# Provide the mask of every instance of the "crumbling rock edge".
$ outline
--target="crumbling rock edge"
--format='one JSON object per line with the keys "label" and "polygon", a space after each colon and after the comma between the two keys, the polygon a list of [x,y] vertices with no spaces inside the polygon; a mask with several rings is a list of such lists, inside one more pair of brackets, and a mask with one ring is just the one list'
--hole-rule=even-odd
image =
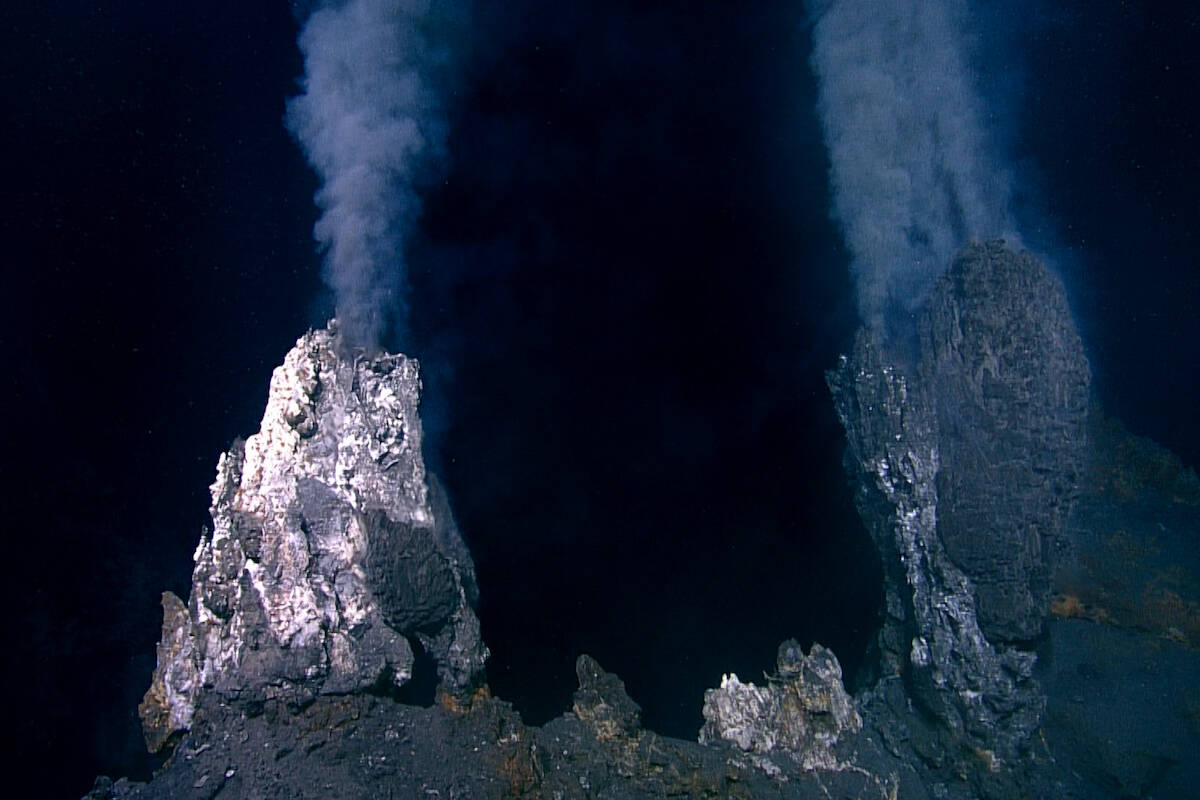
{"label": "crumbling rock edge", "polygon": [[896,759],[870,737],[850,737],[834,745],[835,764],[806,767],[780,747],[770,754],[747,752],[724,740],[703,744],[664,737],[641,728],[638,707],[626,694],[622,682],[586,655],[576,663],[580,684],[571,711],[541,727],[526,727],[509,704],[479,692],[467,706],[445,702],[422,708],[372,694],[323,695],[299,710],[273,699],[251,709],[209,693],[202,696],[189,730],[181,736],[164,768],[147,784],[100,778],[87,797],[92,800],[205,800],[216,797],[359,798],[397,797],[532,798],[631,800],[667,797],[744,800],[830,797],[927,798],[916,772]]}
{"label": "crumbling rock edge", "polygon": [[805,770],[821,769],[835,771],[851,768],[849,764],[839,761],[835,752],[838,741],[862,731],[862,720],[843,684],[840,664],[832,652],[816,643],[806,656],[796,640],[788,640],[780,646],[777,658],[777,673],[768,677],[766,686],[740,682],[736,674],[723,675],[721,687],[705,692],[703,711],[705,722],[698,737],[701,744],[726,740],[743,750],[761,756],[760,765],[769,772],[780,771],[767,759],[773,752],[792,760]]}
{"label": "crumbling rock edge", "polygon": [[420,382],[417,362],[402,355],[377,354],[345,358],[338,351],[336,322],[303,335],[274,372],[260,431],[221,455],[211,493],[212,531],[204,533],[196,550],[192,587],[187,603],[164,594],[164,625],[153,682],[139,709],[149,749],[157,751],[189,728],[197,709],[209,695],[250,712],[273,700],[298,710],[320,697],[400,688],[413,677],[415,642],[436,661],[440,690],[453,697],[468,697],[482,682],[486,652],[473,608],[477,593],[473,564],[435,479],[427,477],[421,451]]}
{"label": "crumbling rock edge", "polygon": [[[618,679],[586,655],[576,665],[580,683],[572,711],[539,729],[524,726],[508,704],[490,697],[482,673],[487,653],[473,609],[477,596],[473,565],[436,478],[426,474],[421,454],[420,383],[417,362],[397,354],[344,358],[338,351],[336,323],[301,337],[274,374],[261,429],[222,455],[211,490],[213,527],[196,548],[192,590],[186,603],[168,592],[163,598],[164,622],[154,679],[139,709],[149,748],[171,752],[167,763],[149,785],[99,780],[90,797],[122,797],[307,796],[377,797],[384,781],[388,792],[456,791],[464,796],[633,797],[683,794],[698,797],[807,797],[833,790],[864,797],[892,797],[903,780],[919,798],[915,773],[859,734],[862,726],[833,654],[816,644],[806,656],[796,641],[781,645],[777,672],[762,689],[730,677],[708,695],[702,743],[670,739],[641,729],[639,710]],[[438,663],[439,702],[426,709],[398,702],[393,693],[413,677],[415,641]]]}
{"label": "crumbling rock edge", "polygon": [[[173,749],[168,762],[148,785],[98,778],[92,798],[407,796],[597,798],[985,797],[1087,796],[1086,782],[1057,765],[1042,722],[1047,697],[1034,674],[1061,681],[1035,658],[1056,568],[1072,549],[1064,531],[1082,472],[1088,372],[1060,287],[1040,264],[995,242],[969,246],[935,289],[922,326],[919,363],[893,358],[869,330],[861,331],[851,354],[827,377],[848,442],[846,462],[862,516],[884,562],[886,603],[872,663],[857,698],[847,696],[836,656],[815,643],[806,655],[794,640],[781,644],[774,673],[760,686],[728,675],[704,696],[704,725],[695,743],[660,736],[641,727],[640,710],[618,679],[586,655],[577,662],[579,685],[571,711],[539,728],[525,726],[509,704],[490,696],[482,676],[487,650],[479,636],[473,566],[436,479],[426,474],[421,457],[417,363],[401,355],[339,360],[335,329],[306,333],[276,373],[261,431],[222,456],[213,490],[213,532],[200,543],[189,602],[165,594],[158,668],[141,710],[150,747]],[[438,664],[439,702],[429,707],[405,705],[391,691],[412,677],[412,642],[417,640]],[[1005,462],[998,487],[971,479],[997,459]],[[1012,454],[1035,451],[1049,462],[1013,466]],[[960,533],[989,519],[980,545]],[[1074,719],[1061,710],[1053,725],[1066,729]],[[982,425],[989,437],[963,438]]]}

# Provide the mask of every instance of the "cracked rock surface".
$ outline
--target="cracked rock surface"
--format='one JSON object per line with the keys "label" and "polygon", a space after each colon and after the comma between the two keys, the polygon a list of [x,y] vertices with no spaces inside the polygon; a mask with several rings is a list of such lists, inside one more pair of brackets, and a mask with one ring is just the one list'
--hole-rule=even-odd
{"label": "cracked rock surface", "polygon": [[196,547],[192,589],[186,606],[171,594],[164,597],[165,621],[157,671],[140,709],[148,745],[156,750],[190,726],[197,706],[208,693],[251,708],[272,699],[300,708],[317,697],[399,687],[411,679],[414,665],[413,641],[419,641],[436,662],[441,690],[455,696],[467,696],[481,680],[486,653],[473,607],[476,592],[473,565],[435,482],[432,494],[421,455],[420,384],[417,362],[400,354],[346,359],[338,353],[335,326],[303,335],[272,375],[268,401],[259,432],[222,453],[211,489],[213,526]]}
{"label": "cracked rock surface", "polygon": [[705,723],[700,733],[701,743],[726,739],[745,751],[766,755],[776,750],[796,760],[806,769],[822,768],[836,770],[839,766],[834,747],[842,737],[859,733],[863,724],[843,684],[841,666],[832,652],[815,643],[806,656],[798,642],[789,639],[780,646],[777,661],[777,673],[763,686],[741,682],[735,673],[724,676],[721,687],[705,692],[703,712]]}
{"label": "cracked rock surface", "polygon": [[846,461],[860,513],[878,548],[885,571],[885,616],[877,642],[874,681],[861,698],[863,713],[896,753],[907,752],[930,769],[930,782],[947,773],[966,780],[969,794],[992,797],[1021,796],[1039,765],[1033,745],[1047,699],[1032,674],[1037,655],[1026,641],[1040,634],[1049,608],[1050,579],[1065,542],[1065,520],[1073,504],[1085,458],[1089,370],[1059,282],[1032,256],[1011,251],[999,241],[968,246],[933,288],[920,324],[920,349],[915,363],[892,354],[869,329],[860,330],[853,352],[828,377],[838,414],[847,433]]}
{"label": "cracked rock surface", "polygon": [[[303,336],[274,375],[261,431],[222,456],[212,491],[213,532],[201,537],[189,602],[167,593],[156,675],[140,709],[149,746],[171,756],[148,784],[99,778],[88,799],[257,797],[704,798],[894,798],[1187,797],[1195,782],[1195,693],[1182,687],[1196,671],[1195,537],[1200,480],[1165,454],[1119,431],[1080,440],[1078,400],[1088,377],[1062,304],[1045,303],[1045,268],[994,243],[969,248],[934,291],[917,362],[895,357],[866,329],[829,381],[847,437],[846,463],[886,574],[881,627],[857,696],[847,695],[836,655],[786,640],[764,685],[729,676],[705,695],[700,741],[681,741],[646,731],[621,679],[581,654],[573,709],[541,727],[530,727],[485,685],[473,566],[441,487],[421,462],[418,365],[400,354],[343,360],[332,328]],[[411,680],[420,649],[435,663],[440,691],[429,706],[396,689]],[[980,589],[992,572],[1008,603]],[[1053,320],[1020,306],[1042,302]],[[1036,640],[1018,638],[1032,627],[1045,632]],[[1058,592],[1047,610],[1046,584]]]}
{"label": "cracked rock surface", "polygon": [[[212,490],[213,529],[198,545],[192,591],[186,604],[170,593],[164,596],[164,623],[155,678],[140,709],[149,747],[171,755],[149,784],[99,779],[89,798],[337,797],[630,798],[673,796],[707,798],[891,797],[903,785],[906,797],[923,798],[915,772],[866,736],[844,687],[836,657],[817,645],[806,656],[795,641],[781,647],[773,715],[757,721],[757,729],[778,745],[768,754],[733,746],[719,724],[703,743],[662,737],[641,727],[640,710],[619,679],[584,654],[577,661],[579,687],[572,710],[540,728],[527,727],[507,703],[491,697],[483,680],[484,648],[473,608],[477,593],[472,564],[440,486],[421,462],[418,365],[400,354],[345,360],[337,352],[336,328],[305,334],[275,372],[261,431],[222,455]],[[410,705],[394,690],[412,678],[417,643],[436,663],[441,690],[431,706]]]}
{"label": "cracked rock surface", "polygon": [[1049,601],[1052,573],[1066,551],[1066,520],[1078,498],[1085,465],[1090,372],[1083,345],[1072,320],[1063,284],[1028,253],[1017,253],[996,242],[968,246],[934,287],[921,322],[922,380],[929,389],[937,420],[940,467],[936,480],[939,499],[938,533],[948,555],[972,582],[977,616],[983,633],[993,642],[1022,641],[1040,636]]}

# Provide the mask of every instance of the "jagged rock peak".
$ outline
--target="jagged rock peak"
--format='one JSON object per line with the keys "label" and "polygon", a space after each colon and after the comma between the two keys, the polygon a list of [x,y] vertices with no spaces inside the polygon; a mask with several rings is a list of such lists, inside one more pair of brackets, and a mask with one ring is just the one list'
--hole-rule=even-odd
{"label": "jagged rock peak", "polygon": [[[299,479],[315,478],[360,513],[376,508],[388,509],[392,518],[425,525],[431,521],[421,446],[419,364],[405,355],[381,353],[373,357],[342,358],[338,353],[336,327],[332,323],[330,329],[314,330],[301,337],[272,375],[268,400],[259,432],[246,441],[244,464],[241,471],[242,510],[279,518],[296,499]],[[219,469],[212,491],[214,509],[223,502],[232,471]]]}
{"label": "jagged rock peak", "polygon": [[579,687],[574,696],[573,711],[580,720],[591,726],[600,741],[610,742],[615,740],[636,738],[641,731],[640,715],[641,709],[627,694],[623,681],[617,676],[603,670],[595,659],[582,653],[577,659],[576,666]]}
{"label": "jagged rock peak", "polygon": [[[776,750],[793,759],[805,770],[821,769],[836,770],[841,767],[833,749],[841,737],[861,731],[862,721],[843,685],[840,663],[832,652],[815,642],[806,656],[796,640],[788,640],[780,646],[777,659],[777,674],[769,677],[765,686],[741,682],[736,674],[724,674],[720,688],[705,691],[703,714],[705,721],[698,738],[701,744],[722,740],[730,741],[742,750],[765,756]],[[770,771],[766,761],[759,764]]]}
{"label": "jagged rock peak", "polygon": [[188,724],[203,692],[215,691],[230,700],[255,704],[271,698],[302,706],[318,694],[340,694],[400,686],[411,678],[415,659],[410,639],[416,637],[437,663],[442,691],[464,697],[481,681],[486,653],[473,609],[475,582],[471,561],[435,479],[426,474],[421,452],[420,383],[418,362],[399,354],[345,357],[338,352],[336,322],[302,336],[272,375],[268,401],[259,432],[222,454],[211,490],[213,530],[198,543],[187,614],[180,614],[181,603],[163,600],[167,613],[154,681],[140,709],[149,746],[156,749]]}

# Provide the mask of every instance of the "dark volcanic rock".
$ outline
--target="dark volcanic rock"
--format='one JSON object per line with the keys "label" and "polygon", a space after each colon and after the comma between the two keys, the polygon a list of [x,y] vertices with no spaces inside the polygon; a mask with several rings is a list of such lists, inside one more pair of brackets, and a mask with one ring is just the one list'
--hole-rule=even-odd
{"label": "dark volcanic rock", "polygon": [[1077,785],[1076,794],[1083,797],[1193,798],[1200,779],[1200,689],[1200,489],[1195,473],[1162,447],[1129,433],[1120,423],[1093,409],[1089,439],[1090,460],[1086,487],[1069,522],[1072,557],[1059,567],[1047,638],[1041,645],[1036,675],[1049,696],[1044,728],[1051,753]]}
{"label": "dark volcanic rock", "polygon": [[577,659],[576,669],[579,685],[574,697],[573,709],[576,716],[595,730],[598,738],[604,740],[635,737],[640,730],[640,707],[627,695],[624,684],[617,676],[603,670],[596,660],[585,654]]}
{"label": "dark volcanic rock", "polygon": [[1160,798],[1194,798],[1200,781],[1200,762],[1195,755],[1200,747],[1200,692],[1195,681],[1200,672],[1200,652],[1161,636],[1078,618],[1051,621],[1049,640],[1037,672],[1049,696],[1044,728],[1050,751],[1071,778],[1079,797]]}
{"label": "dark volcanic rock", "polygon": [[953,753],[957,739],[978,750],[989,766],[1018,759],[1040,719],[1043,701],[1037,687],[1029,679],[1034,657],[1021,651],[994,649],[978,626],[971,582],[948,556],[937,535],[939,449],[932,399],[924,388],[881,360],[881,349],[869,333],[861,332],[854,353],[830,378],[839,414],[848,432],[848,464],[857,474],[858,502],[885,562],[887,615],[880,636],[882,681],[902,676],[909,693],[946,731],[949,738],[940,747]]}
{"label": "dark volcanic rock", "polygon": [[722,743],[708,746],[659,736],[640,728],[636,704],[626,695],[622,682],[585,655],[576,666],[581,678],[574,710],[540,728],[526,727],[508,704],[481,694],[468,708],[442,704],[419,708],[373,694],[322,695],[300,710],[274,699],[254,708],[225,702],[215,693],[204,694],[170,760],[149,784],[98,779],[88,800],[209,800],[216,797],[245,798],[372,800],[379,798],[535,798],[547,800],[638,800],[673,796],[698,800],[802,800],[833,797],[926,799],[915,773],[872,741],[853,739],[840,743],[836,764],[807,770],[786,756],[773,762]]}
{"label": "dark volcanic rock", "polygon": [[[795,640],[780,645],[775,673],[761,687],[729,675],[704,697],[705,724],[698,743],[672,740],[641,729],[640,710],[621,681],[588,656],[578,658],[574,711],[540,728],[526,727],[508,704],[490,697],[482,678],[486,653],[473,609],[478,594],[471,561],[440,486],[423,470],[416,363],[397,354],[347,360],[338,354],[333,330],[303,336],[274,375],[261,430],[222,456],[212,491],[213,533],[201,538],[188,605],[167,594],[158,668],[141,710],[150,747],[175,746],[161,772],[149,784],[97,781],[92,798],[330,797],[743,798],[1010,796],[1033,781],[1012,777],[1035,761],[1025,756],[1044,701],[1031,677],[1032,654],[990,643],[979,626],[974,585],[939,537],[941,442],[936,380],[944,380],[963,404],[977,396],[933,367],[911,378],[892,366],[867,332],[830,380],[849,440],[848,459],[860,478],[859,502],[886,564],[888,616],[880,636],[880,681],[856,701],[846,693],[835,654],[815,643],[806,655]],[[413,677],[416,643],[436,662],[441,691],[431,707],[408,706],[396,690]],[[987,341],[948,339],[959,346],[944,363],[987,349]]]}
{"label": "dark volcanic rock", "polygon": [[[869,329],[860,331],[852,355],[828,376],[838,414],[847,432],[847,467],[857,488],[857,504],[879,550],[885,571],[885,616],[878,640],[875,685],[862,696],[863,716],[897,752],[906,752],[938,774],[968,776],[972,793],[998,797],[1019,793],[1031,778],[1032,736],[1040,723],[1046,698],[1031,676],[1036,658],[1019,643],[1042,632],[1056,555],[1064,548],[1064,525],[1083,469],[1089,371],[1059,283],[1033,258],[992,243],[970,245],[935,286],[922,321],[917,366],[891,355]],[[922,713],[915,718],[909,710],[909,698]]]}
{"label": "dark volcanic rock", "polygon": [[1065,521],[1077,496],[1085,462],[1090,373],[1081,340],[1072,322],[1063,285],[1028,253],[1016,253],[995,242],[969,246],[932,289],[921,324],[921,378],[932,394],[936,412],[940,466],[937,477],[939,535],[948,555],[973,582],[979,624],[990,642],[1031,639],[1039,635],[1048,606],[1052,571],[1065,546]]}
{"label": "dark volcanic rock", "polygon": [[[666,738],[641,728],[639,707],[620,680],[587,655],[579,656],[573,710],[534,729],[482,684],[485,649],[473,608],[479,596],[471,561],[442,489],[421,461],[417,365],[401,355],[346,361],[337,354],[333,330],[303,336],[274,375],[261,431],[222,456],[212,491],[213,532],[200,541],[189,603],[167,592],[155,679],[140,708],[149,746],[172,754],[147,785],[98,777],[89,799],[455,797],[638,800],[642,798],[954,798],[1190,797],[1198,778],[1195,759],[1200,701],[1190,686],[1198,670],[1200,481],[1170,454],[1095,417],[1086,460],[1082,412],[1088,373],[1058,285],[1035,260],[992,244],[969,247],[936,287],[923,320],[917,364],[893,357],[868,329],[828,379],[847,438],[846,465],[855,483],[857,503],[884,565],[886,602],[871,672],[856,699],[848,697],[834,653],[788,640],[779,647],[775,673],[758,686],[729,675],[705,695],[699,743]],[[442,692],[429,707],[407,705],[399,689],[417,668],[414,641],[435,661]],[[1043,636],[1044,614],[1051,579],[1057,592]],[[1077,504],[1078,477],[1090,475]]]}
{"label": "dark volcanic rock", "polygon": [[[98,779],[92,798],[332,797],[641,798],[672,796],[714,798],[894,797],[898,786],[918,800],[924,796],[912,771],[870,738],[857,738],[860,726],[833,654],[816,645],[806,657],[794,641],[781,646],[778,673],[767,691],[774,714],[753,723],[773,745],[747,752],[724,741],[731,716],[719,717],[705,744],[668,739],[641,729],[639,708],[619,680],[586,655],[578,659],[579,687],[572,712],[540,729],[525,727],[509,705],[491,698],[482,682],[485,651],[472,607],[478,596],[471,560],[437,480],[426,476],[421,456],[416,363],[387,354],[347,361],[338,354],[333,330],[303,336],[275,373],[261,431],[222,456],[212,491],[213,532],[200,541],[189,603],[164,595],[164,623],[155,678],[140,709],[151,750],[173,744],[168,762],[148,785]],[[396,690],[413,676],[415,640],[436,662],[442,691],[431,707],[408,706]],[[726,710],[755,711],[737,701],[758,696],[754,685],[739,685]]]}

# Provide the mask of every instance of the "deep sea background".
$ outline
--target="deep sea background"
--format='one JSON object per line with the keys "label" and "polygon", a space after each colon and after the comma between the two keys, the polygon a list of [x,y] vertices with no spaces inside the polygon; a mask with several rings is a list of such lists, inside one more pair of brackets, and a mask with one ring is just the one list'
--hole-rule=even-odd
{"label": "deep sea background", "polygon": [[[801,3],[568,2],[480,2],[451,111],[450,162],[441,182],[426,187],[423,226],[409,245],[412,338],[401,345],[425,363],[427,461],[443,477],[478,567],[491,687],[536,724],[568,709],[580,651],[622,676],[652,730],[692,738],[699,727],[702,692],[729,671],[757,679],[785,637],[832,646],[851,677],[872,629],[880,575],[840,470],[841,435],[822,381],[856,326],[846,255],[834,224]],[[96,773],[147,778],[155,761],[143,755],[135,709],[153,668],[162,589],[185,595],[217,457],[234,437],[256,431],[271,371],[300,333],[329,313],[311,234],[316,180],[280,121],[302,67],[287,3],[63,2],[8,4],[0,11],[2,182],[2,442],[4,664],[11,763],[40,771],[45,796],[81,796]],[[1103,404],[1135,431],[1163,442],[1194,467],[1200,460],[1195,397],[1200,375],[1198,309],[1200,12],[1190,3],[980,3],[1006,23],[981,34],[980,85],[1019,179],[1027,242],[1051,255],[1067,282]]]}

